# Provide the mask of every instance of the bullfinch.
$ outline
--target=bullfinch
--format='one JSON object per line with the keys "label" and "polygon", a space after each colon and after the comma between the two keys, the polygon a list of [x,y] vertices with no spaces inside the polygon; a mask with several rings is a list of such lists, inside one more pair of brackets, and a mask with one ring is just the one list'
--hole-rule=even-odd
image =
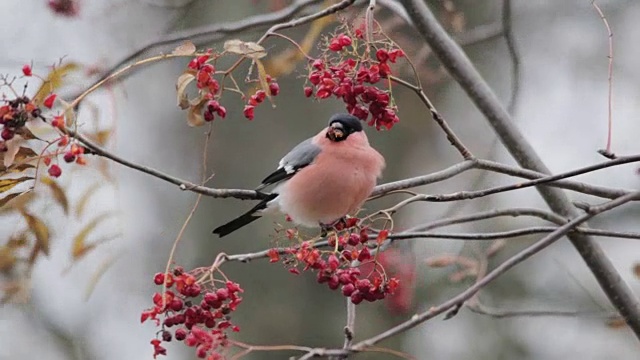
{"label": "bullfinch", "polygon": [[252,222],[274,209],[286,214],[297,224],[307,227],[320,227],[324,230],[330,227],[345,216],[358,210],[371,193],[385,166],[384,157],[370,146],[360,120],[354,116],[347,114],[336,114],[330,118],[329,125],[313,137],[300,143],[281,159],[276,170],[264,179],[255,191],[259,191],[268,186],[275,185],[273,192],[245,214],[217,228],[212,232],[222,237]]}

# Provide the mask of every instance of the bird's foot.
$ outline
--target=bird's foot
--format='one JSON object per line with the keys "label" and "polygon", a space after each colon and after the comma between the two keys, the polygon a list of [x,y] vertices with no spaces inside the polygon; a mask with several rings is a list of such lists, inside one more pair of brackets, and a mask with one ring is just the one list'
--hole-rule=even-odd
{"label": "bird's foot", "polygon": [[321,237],[325,237],[327,236],[329,231],[338,231],[344,229],[346,226],[346,219],[347,218],[343,217],[329,224],[319,223],[321,230]]}

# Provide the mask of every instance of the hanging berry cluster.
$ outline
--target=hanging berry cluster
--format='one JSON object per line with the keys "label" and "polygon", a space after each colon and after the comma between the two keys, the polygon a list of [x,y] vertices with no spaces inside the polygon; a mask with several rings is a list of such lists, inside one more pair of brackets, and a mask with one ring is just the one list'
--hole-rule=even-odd
{"label": "hanging berry cluster", "polygon": [[[341,293],[355,304],[359,304],[364,300],[371,302],[384,299],[398,288],[399,282],[397,278],[387,276],[383,267],[371,253],[369,248],[370,242],[369,231],[366,227],[359,229],[354,225],[358,222],[358,218],[349,218],[343,230],[329,237],[329,245],[333,250],[322,250],[313,246],[311,241],[303,241],[299,246],[287,248],[282,259],[277,249],[271,249],[268,253],[271,263],[281,262],[294,274],[301,274],[299,269],[316,271],[318,283],[325,284],[332,290],[341,289]],[[374,241],[379,245],[388,237],[388,230],[382,230]],[[299,238],[296,230],[290,229],[286,231],[286,235],[291,241]],[[354,260],[359,263],[358,267],[352,267]],[[365,267],[369,271],[362,271]]]}
{"label": "hanging berry cluster", "polygon": [[[206,270],[197,269],[189,273],[179,266],[169,273],[157,273],[154,277],[154,283],[167,289],[163,294],[157,292],[153,296],[154,307],[142,312],[141,319],[143,323],[149,319],[154,320],[161,329],[158,333],[159,337],[150,341],[154,349],[154,359],[159,355],[166,355],[166,348],[162,346],[162,342],[170,342],[174,338],[188,346],[195,348],[196,356],[203,359],[212,360],[223,359],[221,352],[228,347],[227,332],[230,328],[234,332],[240,331],[238,327],[232,324],[230,315],[242,301],[240,295],[243,291],[239,284],[228,280],[207,279]],[[199,281],[195,275],[205,275]],[[162,322],[159,317],[163,316]]]}
{"label": "hanging berry cluster", "polygon": [[[221,103],[224,91],[230,90],[241,95],[243,99],[247,98],[243,90],[239,88],[231,73],[235,69],[235,65],[228,69],[222,71],[216,68],[216,60],[225,54],[236,54],[245,56],[259,63],[259,58],[254,51],[267,55],[263,48],[259,45],[238,40],[231,40],[225,43],[225,50],[221,53],[216,53],[211,49],[196,55],[189,63],[185,72],[179,77],[176,85],[179,105],[182,109],[190,109],[187,118],[190,126],[199,126],[212,121],[217,117],[224,119],[227,114],[227,110]],[[276,80],[264,72],[264,66],[258,66],[258,82],[261,86],[253,95],[249,96],[242,113],[246,119],[253,120],[255,116],[255,108],[268,98],[279,95],[280,89]],[[198,93],[194,98],[188,98],[186,91],[187,87],[191,82],[195,82]],[[224,85],[226,79],[231,79],[232,87]]]}
{"label": "hanging berry cluster", "polygon": [[[74,163],[85,166],[86,162],[84,155],[87,149],[68,137],[65,130],[65,119],[63,115],[48,115],[46,112],[54,107],[58,96],[54,93],[43,94],[42,89],[32,98],[24,95],[9,99],[4,98],[0,101],[5,104],[0,106],[0,152],[9,151],[10,143],[18,136],[25,140],[36,139],[26,125],[30,122],[41,120],[50,124],[59,136],[57,139],[49,142],[42,155],[43,162],[47,169],[48,174],[52,177],[59,177],[62,173],[61,167],[56,163],[59,155],[63,155],[63,160],[68,163]],[[23,65],[22,70],[24,77],[30,77],[34,76],[31,65]],[[49,152],[48,148],[55,144],[58,150]]]}
{"label": "hanging berry cluster", "polygon": [[343,101],[348,112],[380,130],[382,128],[391,129],[399,120],[397,113],[397,108],[392,99],[389,77],[392,73],[390,64],[394,63],[400,58],[404,56],[404,52],[389,40],[383,40],[372,43],[367,43],[364,38],[363,30],[359,29],[351,34],[348,27],[344,26],[341,33],[337,34],[322,45],[323,57],[310,62],[308,80],[310,84],[304,88],[305,95],[319,100],[334,97]]}

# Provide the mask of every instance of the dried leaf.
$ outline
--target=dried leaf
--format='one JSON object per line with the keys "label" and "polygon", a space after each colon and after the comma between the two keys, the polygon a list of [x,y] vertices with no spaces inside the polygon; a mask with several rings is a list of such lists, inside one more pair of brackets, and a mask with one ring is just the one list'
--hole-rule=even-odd
{"label": "dried leaf", "polygon": [[633,269],[634,275],[638,278],[640,278],[640,263],[638,263],[634,265]]}
{"label": "dried leaf", "polygon": [[84,212],[84,211],[89,200],[94,193],[100,188],[100,184],[98,183],[94,183],[93,185],[86,189],[82,195],[81,195],[79,200],[77,204],[76,203],[75,214],[77,218],[81,217]]}
{"label": "dried leaf", "polygon": [[91,139],[93,139],[97,144],[104,147],[111,137],[113,130],[111,129],[105,129],[107,130],[102,130],[98,131],[94,134],[91,135]]}
{"label": "dried leaf", "polygon": [[6,245],[9,248],[16,249],[24,247],[28,244],[27,237],[27,231],[23,231],[18,234],[11,237],[9,240]]}
{"label": "dried leaf", "polygon": [[72,257],[76,260],[81,257],[85,255],[88,251],[95,247],[97,243],[91,244],[86,244],[86,239],[89,234],[103,221],[114,214],[107,213],[99,216],[95,218],[82,228],[78,234],[74,238],[72,249]]}
{"label": "dried leaf", "polygon": [[95,289],[95,288],[99,281],[102,277],[107,271],[110,267],[118,258],[114,255],[104,260],[98,267],[90,279],[85,292],[85,300],[88,300],[91,295]]}
{"label": "dried leaf", "polygon": [[225,51],[236,54],[242,55],[255,60],[259,59],[267,55],[265,48],[258,44],[254,42],[245,42],[238,39],[233,39],[225,42],[223,47]]}
{"label": "dried leaf", "polygon": [[202,97],[190,106],[187,115],[187,121],[188,125],[192,127],[201,126],[205,124],[204,118],[202,114],[204,107],[208,100],[204,97]]}
{"label": "dried leaf", "polygon": [[33,97],[33,102],[36,104],[40,104],[45,98],[49,94],[62,86],[63,84],[64,77],[68,74],[80,68],[79,64],[72,62],[71,62],[55,67],[47,76],[44,82]]}
{"label": "dried leaf", "polygon": [[177,55],[190,55],[195,53],[196,51],[196,47],[191,41],[187,40],[182,44],[177,47],[173,50],[172,54]]}
{"label": "dried leaf", "polygon": [[255,60],[256,66],[258,70],[258,75],[261,88],[265,91],[270,102],[273,104],[273,99],[272,101],[271,93],[268,81],[267,80],[267,74],[264,67],[263,63],[259,60]]}
{"label": "dried leaf", "polygon": [[48,226],[38,218],[30,214],[23,210],[21,213],[27,222],[28,227],[33,234],[35,235],[36,239],[36,246],[37,250],[42,252],[48,256],[49,254],[49,238],[50,236]]}
{"label": "dried leaf", "polygon": [[61,206],[66,214],[68,214],[69,206],[67,197],[63,189],[60,187],[58,183],[49,177],[42,177],[41,182],[48,186],[51,190],[53,192],[54,198]]}
{"label": "dried leaf", "polygon": [[11,270],[15,264],[17,260],[15,253],[15,249],[7,246],[2,246],[4,247],[0,247],[0,272],[5,272]]}
{"label": "dried leaf", "polygon": [[64,114],[65,122],[65,126],[70,127],[74,125],[76,121],[76,117],[74,109],[72,108],[70,103],[67,102],[62,99],[58,99],[63,105],[65,108]]}
{"label": "dried leaf", "polygon": [[0,200],[0,214],[6,213],[10,211],[24,209],[30,201],[32,201],[35,197],[34,192],[32,192],[32,189],[28,189],[27,191],[15,193],[8,195],[4,198]]}
{"label": "dried leaf", "polygon": [[436,268],[447,267],[456,263],[456,258],[452,256],[447,255],[443,255],[441,256],[437,256],[426,259],[426,262],[427,266]]}
{"label": "dried leaf", "polygon": [[38,137],[34,135],[32,131],[26,126],[19,127],[21,128],[16,129],[15,134],[20,136],[22,139],[27,140],[39,139]]}
{"label": "dried leaf", "polygon": [[33,177],[24,176],[26,177],[22,177],[13,179],[4,179],[0,180],[0,193],[2,193],[10,190],[17,185],[23,182],[34,179],[33,178]]}
{"label": "dried leaf", "polygon": [[0,165],[0,176],[3,176],[12,173],[18,173],[23,172],[29,169],[35,168],[35,166],[28,163],[24,163],[12,166],[11,165],[8,169],[2,165]]}
{"label": "dried leaf", "polygon": [[20,195],[24,193],[12,193],[1,199],[0,200],[0,208],[4,207],[8,202]]}
{"label": "dried leaf", "polygon": [[0,157],[3,161],[3,167],[7,168],[16,162],[23,162],[26,158],[38,156],[36,152],[30,148],[27,147],[15,146],[19,143],[14,143],[14,141],[7,142],[8,152],[0,153]]}
{"label": "dried leaf", "polygon": [[186,109],[190,106],[188,98],[186,91],[187,86],[196,78],[194,74],[186,72],[180,75],[176,83],[177,97],[177,104],[182,110]]}

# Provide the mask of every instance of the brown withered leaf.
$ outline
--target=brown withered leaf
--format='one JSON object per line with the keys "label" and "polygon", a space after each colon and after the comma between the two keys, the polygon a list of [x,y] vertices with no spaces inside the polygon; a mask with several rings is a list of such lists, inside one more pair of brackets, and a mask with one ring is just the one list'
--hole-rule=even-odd
{"label": "brown withered leaf", "polygon": [[29,126],[23,126],[17,129],[16,128],[15,134],[18,135],[25,140],[28,140],[39,139],[38,137],[34,135],[32,131],[27,127]]}
{"label": "brown withered leaf", "polygon": [[20,195],[24,193],[13,193],[11,194],[10,194],[1,199],[0,200],[0,208],[4,207],[7,203]]}
{"label": "brown withered leaf", "polygon": [[201,126],[206,123],[202,114],[204,107],[208,100],[204,97],[200,97],[199,99],[192,103],[188,110],[187,115],[187,121],[188,125],[192,127]]}
{"label": "brown withered leaf", "polygon": [[45,80],[32,99],[35,104],[40,104],[50,93],[55,91],[59,88],[64,84],[64,77],[70,73],[81,68],[79,64],[73,62],[69,62],[55,67],[47,76],[44,80]]}
{"label": "brown withered leaf", "polygon": [[15,249],[8,246],[2,246],[0,249],[0,272],[5,272],[11,270],[17,261],[17,257],[15,255]]}
{"label": "brown withered leaf", "polygon": [[8,283],[0,285],[0,291],[3,295],[0,301],[0,305],[9,303],[10,302],[26,302],[29,296],[28,289],[28,285],[23,281],[13,281]]}
{"label": "brown withered leaf", "polygon": [[27,232],[23,231],[16,235],[13,235],[9,240],[6,245],[9,248],[16,249],[24,247],[28,245]]}
{"label": "brown withered leaf", "polygon": [[32,149],[27,147],[19,146],[12,146],[18,143],[11,141],[8,144],[8,152],[0,153],[0,157],[3,161],[3,167],[7,168],[16,162],[22,163],[25,159],[30,158],[34,158],[39,155]]}
{"label": "brown withered leaf", "polygon": [[633,271],[634,275],[638,278],[640,278],[640,263],[636,263],[633,267]]}
{"label": "brown withered leaf", "polygon": [[32,189],[27,189],[29,190],[23,192],[13,193],[0,200],[0,215],[14,210],[20,210],[25,208],[29,202],[36,198]]}
{"label": "brown withered leaf", "polygon": [[267,95],[267,97],[272,104],[273,106],[273,101],[270,90],[268,81],[267,80],[267,74],[265,70],[264,65],[260,60],[255,60],[256,66],[258,70],[258,76],[260,85]]}
{"label": "brown withered leaf", "polygon": [[172,52],[172,54],[177,55],[191,55],[195,53],[196,51],[196,47],[191,41],[187,40],[182,44],[175,48]]}
{"label": "brown withered leaf", "polygon": [[225,42],[223,46],[223,49],[228,52],[240,55],[242,55],[255,60],[265,57],[267,53],[264,47],[254,42],[245,42],[241,40],[237,39],[233,39]]}
{"label": "brown withered leaf", "polygon": [[57,203],[63,208],[65,214],[68,214],[69,206],[68,200],[66,195],[63,189],[59,185],[56,181],[49,177],[42,177],[41,182],[49,187],[51,190]]}
{"label": "brown withered leaf", "polygon": [[33,215],[29,213],[22,209],[21,213],[27,222],[28,227],[31,232],[35,235],[36,239],[36,243],[35,248],[39,251],[43,252],[47,257],[49,254],[49,240],[50,236],[48,227],[43,221]]}
{"label": "brown withered leaf", "polygon": [[95,183],[86,189],[80,197],[75,207],[75,216],[79,218],[82,216],[91,197],[100,187],[100,183]]}
{"label": "brown withered leaf", "polygon": [[31,164],[27,163],[23,163],[21,164],[13,165],[8,168],[2,165],[0,165],[0,176],[3,176],[12,173],[18,173],[23,172],[29,169],[35,168],[35,166]]}
{"label": "brown withered leaf", "polygon": [[190,105],[186,91],[187,86],[195,79],[195,75],[188,72],[186,72],[180,75],[176,83],[177,99],[177,105],[183,110],[189,108]]}
{"label": "brown withered leaf", "polygon": [[10,190],[16,186],[17,185],[23,182],[34,179],[33,177],[25,176],[23,177],[12,179],[0,179],[0,193],[2,193]]}
{"label": "brown withered leaf", "polygon": [[72,257],[76,260],[83,256],[97,245],[97,243],[89,244],[85,243],[88,236],[101,222],[110,217],[114,215],[113,213],[107,213],[98,216],[91,221],[81,229],[79,233],[74,237],[72,248]]}

